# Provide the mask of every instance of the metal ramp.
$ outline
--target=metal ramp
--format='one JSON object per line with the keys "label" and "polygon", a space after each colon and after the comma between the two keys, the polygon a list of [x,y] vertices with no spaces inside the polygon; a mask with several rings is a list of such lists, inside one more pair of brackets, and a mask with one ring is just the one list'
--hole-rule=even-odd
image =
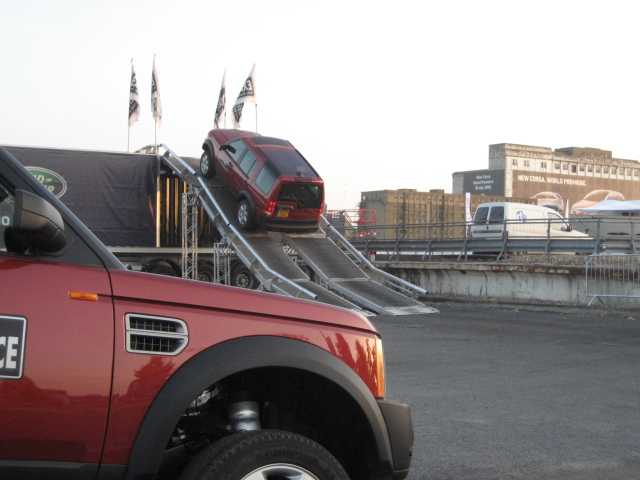
{"label": "metal ramp", "polygon": [[342,307],[360,310],[358,306],[323,287],[312,282],[307,275],[284,251],[284,246],[276,235],[264,233],[260,234],[243,234],[235,222],[234,208],[236,201],[221,181],[217,179],[208,181],[200,176],[195,168],[165,145],[161,145],[158,157],[167,165],[198,194],[202,206],[224,240],[234,249],[237,256],[250,270],[265,290],[294,297],[316,300]]}
{"label": "metal ramp", "polygon": [[[322,285],[366,309],[379,314],[389,314],[396,315],[438,312],[434,308],[426,306],[414,297],[426,295],[426,291],[392,275],[378,269],[357,251],[344,251],[350,246],[349,242],[337,232],[329,230],[330,225],[323,218],[322,233],[302,236],[287,235],[286,240],[314,271]],[[346,245],[341,248],[338,242],[330,238],[338,234]]]}
{"label": "metal ramp", "polygon": [[[171,168],[199,197],[202,206],[224,240],[234,249],[237,256],[253,274],[265,290],[294,297],[311,299],[346,308],[369,311],[380,314],[434,313],[438,310],[423,305],[413,297],[426,294],[425,290],[376,268],[322,217],[320,233],[295,236],[270,232],[254,233],[243,233],[235,221],[236,201],[220,179],[207,180],[198,173],[197,166],[181,158],[165,145],[159,145],[158,158]],[[314,271],[316,277],[313,282],[308,276],[284,249],[288,247],[294,248],[297,253]]]}

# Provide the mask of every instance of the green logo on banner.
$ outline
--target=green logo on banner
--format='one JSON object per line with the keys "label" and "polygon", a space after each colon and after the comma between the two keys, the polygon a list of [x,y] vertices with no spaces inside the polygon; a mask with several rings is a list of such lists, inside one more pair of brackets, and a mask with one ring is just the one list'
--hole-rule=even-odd
{"label": "green logo on banner", "polygon": [[60,198],[67,192],[67,182],[61,175],[51,170],[45,168],[39,167],[27,166],[26,169],[32,174],[35,179],[43,185],[46,189],[57,197]]}

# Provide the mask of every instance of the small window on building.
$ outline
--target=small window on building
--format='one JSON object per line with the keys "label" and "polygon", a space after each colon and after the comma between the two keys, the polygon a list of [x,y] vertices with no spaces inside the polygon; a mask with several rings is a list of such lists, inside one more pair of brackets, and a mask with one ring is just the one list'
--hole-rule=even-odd
{"label": "small window on building", "polygon": [[617,167],[611,167],[611,170],[610,171],[612,175],[616,175],[617,173]]}
{"label": "small window on building", "polygon": [[518,167],[518,159],[514,158],[513,160],[512,158],[512,166],[517,167]]}
{"label": "small window on building", "polygon": [[543,169],[546,169],[546,161],[541,161],[540,163],[540,167]]}
{"label": "small window on building", "polygon": [[593,173],[593,165],[588,165],[587,168],[587,172],[592,173]]}
{"label": "small window on building", "polygon": [[524,167],[528,168],[529,166],[529,160],[524,160]]}
{"label": "small window on building", "polygon": [[561,166],[561,163],[559,162],[554,162],[554,167],[556,170],[560,170]]}
{"label": "small window on building", "polygon": [[579,171],[582,173],[586,172],[585,171],[585,165],[580,165],[579,167]]}
{"label": "small window on building", "polygon": [[577,173],[577,165],[573,164],[572,164],[570,169],[571,173]]}
{"label": "small window on building", "polygon": [[604,166],[602,169],[603,173],[605,174],[609,174],[609,168],[608,166]]}
{"label": "small window on building", "polygon": [[562,170],[567,171],[569,169],[569,165],[567,163],[563,163],[561,164],[562,166]]}
{"label": "small window on building", "polygon": [[626,168],[626,174],[627,176],[631,176],[631,168]]}
{"label": "small window on building", "polygon": [[637,178],[638,177],[640,176],[640,170],[638,169],[634,169],[633,172],[633,176]]}
{"label": "small window on building", "polygon": [[595,172],[596,174],[600,174],[601,172],[601,166],[596,166],[595,168]]}

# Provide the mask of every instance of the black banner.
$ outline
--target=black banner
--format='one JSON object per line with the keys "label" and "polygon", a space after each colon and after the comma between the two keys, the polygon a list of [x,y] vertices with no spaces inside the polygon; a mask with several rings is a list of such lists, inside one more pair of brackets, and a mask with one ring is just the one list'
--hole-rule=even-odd
{"label": "black banner", "polygon": [[5,147],[51,192],[60,198],[107,246],[155,246],[155,223],[154,219],[155,197],[155,178],[157,174],[157,158],[152,155],[21,147]]}
{"label": "black banner", "polygon": [[26,319],[22,317],[18,317],[4,316],[0,315],[0,379],[18,379],[22,377],[26,336]]}

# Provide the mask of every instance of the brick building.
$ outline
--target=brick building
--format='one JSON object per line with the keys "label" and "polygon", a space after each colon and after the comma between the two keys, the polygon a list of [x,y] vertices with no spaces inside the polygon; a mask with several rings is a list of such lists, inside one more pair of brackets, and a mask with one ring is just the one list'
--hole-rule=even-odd
{"label": "brick building", "polygon": [[562,212],[566,211],[575,212],[575,208],[589,206],[606,199],[631,200],[640,199],[640,161],[614,158],[611,151],[594,148],[571,147],[555,149],[544,147],[504,143],[489,146],[488,169],[453,173],[453,193],[463,194],[464,192],[481,193],[509,197],[527,198],[539,204],[554,208]]}

